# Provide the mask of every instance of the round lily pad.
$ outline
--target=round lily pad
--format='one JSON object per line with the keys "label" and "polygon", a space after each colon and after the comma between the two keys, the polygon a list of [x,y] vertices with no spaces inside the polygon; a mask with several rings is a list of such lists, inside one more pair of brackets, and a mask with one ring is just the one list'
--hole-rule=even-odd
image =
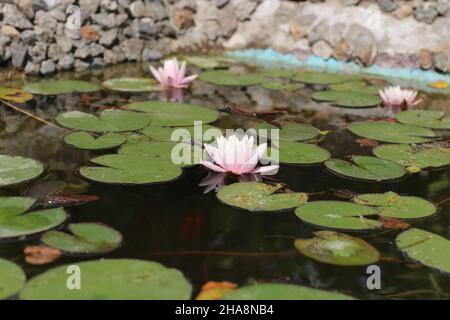
{"label": "round lily pad", "polygon": [[26,278],[25,274],[21,268],[13,262],[0,258],[0,300],[8,298],[14,295],[20,291],[25,284]]}
{"label": "round lily pad", "polygon": [[332,159],[325,162],[326,167],[333,172],[343,176],[357,179],[375,181],[380,181],[396,179],[405,175],[406,173],[405,169],[397,163],[388,160],[367,156],[351,156],[351,162],[339,159]]}
{"label": "round lily pad", "polygon": [[42,235],[41,240],[45,245],[56,248],[64,252],[72,254],[91,254],[104,253],[112,251],[118,247],[122,240],[122,235],[117,231],[107,226],[95,223],[71,223],[67,228],[71,234],[59,231],[48,231]]}
{"label": "round lily pad", "polygon": [[84,178],[95,181],[106,183],[130,185],[137,184],[147,184],[167,182],[177,179],[183,172],[179,167],[164,159],[159,159],[151,158],[134,154],[111,154],[98,157],[90,160],[93,163],[102,166],[84,166],[79,168],[79,172]]}
{"label": "round lily pad", "polygon": [[268,68],[266,69],[262,69],[258,71],[259,74],[269,78],[292,78],[298,71],[291,69],[272,68]]}
{"label": "round lily pad", "polygon": [[60,114],[56,117],[56,121],[63,126],[67,128],[81,130],[91,132],[118,132],[133,131],[141,129],[147,126],[149,122],[149,119],[141,114],[134,112],[119,110],[109,109],[102,111],[98,117],[94,115],[78,111],[71,111]]}
{"label": "round lily pad", "polygon": [[341,83],[348,81],[355,80],[355,77],[346,75],[338,74],[325,73],[307,72],[301,72],[297,73],[290,78],[293,80],[309,84],[323,84],[321,85]]}
{"label": "round lily pad", "polygon": [[200,73],[199,79],[205,82],[217,85],[228,86],[249,86],[259,84],[265,81],[267,79],[263,75],[250,73],[248,74],[241,74],[237,73],[227,70],[214,70]]}
{"label": "round lily pad", "polygon": [[187,56],[187,55],[182,57],[182,60],[184,60],[193,65],[203,69],[212,69],[217,68],[224,67],[228,66],[231,62],[234,62],[234,59],[223,56],[193,56],[191,55]]}
{"label": "round lily pad", "polygon": [[388,144],[375,147],[373,150],[375,156],[395,162],[405,167],[416,167],[421,169],[428,168],[439,168],[445,166],[450,165],[450,150],[445,148],[420,146],[413,146],[406,144],[397,144],[395,145]]}
{"label": "round lily pad", "polygon": [[100,89],[98,85],[89,82],[77,80],[43,80],[43,81],[32,83],[27,83],[22,86],[22,90],[29,92],[33,94],[50,95],[64,94],[78,92],[82,93],[98,91]]}
{"label": "round lily pad", "polygon": [[278,143],[279,151],[273,147],[267,150],[270,152],[269,159],[278,160],[276,156],[278,151],[279,162],[284,164],[299,165],[310,165],[322,163],[330,158],[330,154],[327,150],[317,146],[313,144],[304,143],[292,141],[281,141]]}
{"label": "round lily pad", "polygon": [[401,196],[393,192],[388,192],[381,194],[365,194],[356,196],[353,200],[356,203],[369,206],[373,206],[377,211],[378,215],[385,217],[400,219],[417,219],[431,216],[436,213],[437,210],[433,203],[421,198],[412,196]]}
{"label": "round lily pad", "polygon": [[160,91],[164,89],[156,80],[149,78],[142,78],[126,77],[118,78],[108,79],[101,84],[108,89],[117,91],[126,92],[139,92],[156,91]]}
{"label": "round lily pad", "polygon": [[72,285],[77,283],[70,282],[70,277],[75,276],[77,271],[69,265],[61,266],[42,273],[31,279],[20,293],[20,298],[26,300],[148,300],[185,300],[190,299],[192,288],[181,272],[175,269],[168,268],[156,262],[130,259],[104,259],[77,263],[73,266],[79,267],[80,289],[69,289],[68,284]]}
{"label": "round lily pad", "polygon": [[373,208],[358,204],[341,201],[314,201],[298,207],[295,211],[295,213],[302,221],[316,226],[346,231],[366,231],[381,228],[382,224],[378,221],[367,218],[364,216],[376,215],[377,211]]}
{"label": "round lily pad", "polygon": [[450,240],[436,234],[423,230],[415,228],[412,228],[401,233],[397,236],[395,242],[398,248],[411,259],[421,263],[426,266],[440,271],[446,273],[450,273]]}
{"label": "round lily pad", "polygon": [[190,141],[203,142],[201,141],[209,142],[217,137],[223,135],[222,130],[216,127],[209,125],[203,125],[195,127],[193,126],[185,127],[169,127],[149,126],[143,129],[142,132],[145,135],[156,141]]}
{"label": "round lily pad", "polygon": [[126,142],[126,138],[122,135],[117,133],[107,133],[101,136],[96,137],[87,132],[81,131],[67,134],[64,138],[64,142],[70,145],[80,149],[93,150],[100,150],[113,148],[117,147]]}
{"label": "round lily pad", "polygon": [[224,300],[353,300],[354,298],[350,296],[335,292],[322,290],[308,287],[290,284],[283,284],[269,283],[267,284],[256,284],[240,288],[237,289],[228,293],[224,296]]}
{"label": "round lily pad", "polygon": [[219,200],[228,205],[253,212],[278,211],[294,208],[307,202],[308,197],[306,193],[274,193],[282,187],[280,184],[272,185],[256,182],[243,182],[241,183],[235,183],[224,187],[219,190],[216,195]]}
{"label": "round lily pad", "polygon": [[330,264],[346,266],[350,266],[369,265],[377,262],[380,257],[378,250],[364,240],[341,233],[330,231],[318,231],[314,233],[315,237],[310,239],[299,239],[295,241],[294,246],[304,255],[318,261]]}
{"label": "round lily pad", "polygon": [[23,103],[32,99],[33,95],[27,92],[18,89],[10,88],[0,87],[0,100],[4,100],[12,102],[21,103]]}
{"label": "round lily pad", "polygon": [[450,117],[443,112],[439,111],[423,110],[410,110],[408,111],[404,111],[396,114],[395,116],[398,121],[405,124],[413,125],[435,129],[450,129]]}
{"label": "round lily pad", "polygon": [[426,128],[410,125],[388,122],[379,121],[375,122],[368,121],[366,122],[357,122],[353,123],[349,126],[349,130],[353,133],[361,137],[367,138],[380,141],[394,143],[422,143],[430,141],[430,138],[436,137],[436,134],[431,130]]}
{"label": "round lily pad", "polygon": [[359,93],[362,93],[374,95],[378,94],[380,90],[381,90],[385,87],[379,86],[369,85],[365,82],[362,80],[356,80],[354,81],[350,81],[342,83],[335,84],[329,85],[329,89],[333,91],[355,91]]}
{"label": "round lily pad", "polygon": [[43,164],[35,160],[18,156],[0,155],[0,187],[3,187],[29,181],[39,177],[43,173],[45,169]]}
{"label": "round lily pad", "polygon": [[298,83],[290,83],[274,81],[266,81],[268,82],[263,82],[261,85],[263,88],[277,91],[292,92],[296,91],[303,87],[303,85]]}
{"label": "round lily pad", "polygon": [[[195,121],[200,121],[204,124],[214,122],[218,117],[218,111],[199,106],[189,104],[169,102],[151,101],[146,101],[144,102],[136,102],[126,105],[131,110],[139,111],[145,113],[151,121],[151,126],[193,126]],[[139,117],[146,118],[141,115],[138,113]]]}
{"label": "round lily pad", "polygon": [[327,101],[332,103],[337,106],[353,108],[357,108],[374,107],[380,104],[381,100],[379,96],[373,94],[369,94],[364,92],[354,91],[336,91],[331,90],[325,91],[315,92],[312,96],[313,99],[319,101]]}
{"label": "round lily pad", "polygon": [[257,130],[257,134],[261,137],[268,139],[271,137],[271,130],[278,130],[279,140],[294,141],[302,141],[309,140],[315,138],[320,135],[319,130],[313,127],[308,125],[291,122],[286,123],[279,129],[275,126],[270,124],[261,122],[256,124],[251,127],[256,130]]}
{"label": "round lily pad", "polygon": [[42,232],[56,227],[63,223],[67,218],[68,216],[62,208],[57,208],[41,210],[37,211],[27,212],[34,204],[36,200],[32,198],[24,197],[0,197],[0,239],[4,239],[28,236]]}

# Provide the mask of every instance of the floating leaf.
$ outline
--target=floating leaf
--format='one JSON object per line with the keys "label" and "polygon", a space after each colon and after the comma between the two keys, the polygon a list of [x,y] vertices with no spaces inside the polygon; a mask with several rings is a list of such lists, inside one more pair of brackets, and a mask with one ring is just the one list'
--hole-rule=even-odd
{"label": "floating leaf", "polygon": [[280,149],[278,151],[272,147],[267,151],[271,153],[267,157],[276,160],[276,152],[278,152],[279,162],[284,164],[301,165],[310,165],[322,163],[330,158],[330,153],[326,150],[313,144],[310,144],[292,141],[281,141],[277,144]]}
{"label": "floating leaf", "polygon": [[[169,102],[151,101],[146,101],[144,102],[136,102],[126,105],[129,109],[146,113],[151,121],[151,126],[193,126],[195,121],[200,121],[204,124],[214,122],[218,117],[218,111],[199,106],[189,104]],[[141,114],[137,113],[139,117],[144,118]]]}
{"label": "floating leaf", "polygon": [[27,300],[142,300],[185,300],[190,299],[192,288],[181,272],[175,269],[170,269],[156,262],[130,259],[104,259],[77,263],[81,272],[81,290],[69,290],[66,285],[68,275],[66,270],[70,270],[70,266],[61,266],[42,273],[31,279],[20,293],[20,298]]}
{"label": "floating leaf", "polygon": [[0,100],[4,100],[19,103],[23,103],[32,99],[33,95],[27,92],[18,89],[10,88],[0,87]]}
{"label": "floating leaf", "polygon": [[368,265],[376,263],[379,259],[380,255],[377,249],[362,239],[349,236],[341,233],[330,231],[318,231],[314,233],[315,237],[310,239],[299,239],[295,241],[295,247],[304,255],[318,261],[335,265],[350,266]]}
{"label": "floating leaf", "polygon": [[410,228],[411,225],[410,224],[398,219],[385,217],[379,217],[378,221],[381,223],[382,223],[383,228],[388,229],[406,229]]}
{"label": "floating leaf", "polygon": [[79,173],[85,178],[91,180],[99,182],[117,184],[147,184],[167,182],[177,179],[182,173],[181,169],[177,166],[166,160],[162,159],[161,160],[133,154],[111,154],[98,157],[90,160],[93,163],[102,166],[84,166],[79,169]]}
{"label": "floating leaf", "polygon": [[22,237],[46,231],[59,225],[65,221],[68,217],[64,210],[61,208],[48,209],[30,212],[26,212],[33,206],[36,200],[32,198],[24,197],[0,197],[0,239]]}
{"label": "floating leaf", "polygon": [[102,85],[107,88],[111,90],[119,91],[124,92],[139,92],[156,91],[160,91],[164,89],[156,80],[149,78],[140,78],[128,77],[119,78],[109,79],[103,82]]}
{"label": "floating leaf", "polygon": [[26,262],[33,265],[42,265],[50,263],[58,259],[61,255],[61,250],[42,245],[37,246],[28,246],[24,249],[25,259]]}
{"label": "floating leaf", "polygon": [[181,58],[189,63],[203,69],[212,69],[217,68],[224,67],[228,66],[231,62],[234,62],[234,59],[222,56],[196,56],[186,55]]}
{"label": "floating leaf", "polygon": [[43,81],[32,83],[27,83],[22,86],[22,90],[29,92],[33,94],[51,95],[64,94],[78,92],[84,93],[89,92],[94,92],[100,89],[98,85],[89,82],[77,80],[43,80]]}
{"label": "floating leaf", "polygon": [[95,223],[71,223],[67,228],[72,234],[65,233],[60,231],[50,231],[43,234],[40,240],[46,245],[58,249],[66,253],[75,254],[81,254],[104,253],[112,251],[118,247],[122,240],[122,235],[117,231],[107,226]]}
{"label": "floating leaf", "polygon": [[349,130],[353,133],[359,136],[380,141],[394,143],[422,143],[430,141],[430,138],[436,137],[436,134],[432,131],[426,128],[410,125],[389,122],[379,121],[375,122],[368,121],[364,122],[357,122],[353,123],[349,126]]}
{"label": "floating leaf", "polygon": [[450,117],[443,112],[439,111],[423,110],[410,110],[398,113],[395,115],[396,119],[400,122],[406,124],[435,129],[450,129]]}
{"label": "floating leaf", "polygon": [[266,81],[268,82],[263,82],[261,85],[263,88],[272,90],[279,91],[293,92],[298,90],[303,87],[303,85],[298,83],[289,83],[273,81]]}
{"label": "floating leaf", "polygon": [[343,83],[343,82],[355,80],[355,77],[346,75],[338,74],[325,73],[307,72],[297,73],[290,78],[293,80],[309,84],[320,84],[324,85],[329,84]]}
{"label": "floating leaf", "polygon": [[395,242],[399,249],[410,258],[426,266],[446,273],[450,273],[450,240],[436,234],[420,229],[412,228],[401,233],[397,236]]}
{"label": "floating leaf", "polygon": [[385,87],[381,86],[369,85],[365,82],[362,80],[356,80],[354,81],[350,81],[342,83],[335,84],[329,85],[329,89],[333,91],[355,91],[361,93],[369,94],[374,95],[378,94],[380,90],[381,90]]}
{"label": "floating leaf", "polygon": [[12,262],[4,259],[0,259],[0,300],[12,297],[21,290],[25,283],[26,279],[25,273],[23,271],[19,266]]}
{"label": "floating leaf", "polygon": [[266,139],[271,139],[271,130],[279,130],[278,132],[279,140],[294,141],[300,141],[309,140],[315,138],[320,135],[320,131],[312,126],[290,122],[285,123],[280,129],[273,125],[266,123],[262,122],[256,124],[251,127],[257,131],[257,135]]}
{"label": "floating leaf", "polygon": [[325,162],[326,167],[333,172],[343,176],[357,179],[377,181],[390,180],[399,178],[405,175],[406,173],[403,167],[391,161],[374,157],[366,156],[351,156],[351,162],[339,159],[332,159]]}
{"label": "floating leaf", "polygon": [[365,194],[357,196],[352,200],[356,203],[374,207],[377,211],[377,214],[381,216],[400,219],[417,219],[431,216],[436,213],[436,208],[433,204],[426,200],[418,197],[410,196],[401,196],[393,192],[388,192],[381,194]]}
{"label": "floating leaf", "polygon": [[248,74],[241,74],[233,72],[229,70],[214,70],[200,73],[199,79],[205,82],[217,85],[228,86],[249,86],[259,84],[265,81],[266,79],[263,75],[250,73]]}
{"label": "floating leaf", "polygon": [[67,128],[92,132],[118,132],[133,131],[141,129],[147,126],[149,122],[149,119],[141,114],[134,112],[119,110],[109,109],[102,111],[98,117],[94,115],[78,111],[71,111],[60,114],[55,118],[57,122]]}
{"label": "floating leaf", "polygon": [[117,147],[126,142],[126,138],[122,135],[117,133],[107,133],[101,136],[96,137],[87,132],[81,131],[67,134],[64,138],[64,142],[75,147],[80,149],[93,150],[98,150],[109,149]]}
{"label": "floating leaf", "polygon": [[298,71],[291,69],[262,69],[258,71],[259,74],[270,78],[290,78],[294,76]]}
{"label": "floating leaf", "polygon": [[373,230],[381,227],[381,223],[377,221],[363,217],[377,214],[376,210],[370,207],[353,203],[341,201],[314,201],[298,207],[295,211],[295,214],[303,221],[316,226],[341,230],[360,231]]}
{"label": "floating leaf", "polygon": [[209,125],[200,125],[202,126],[178,127],[168,127],[150,126],[143,129],[142,132],[145,135],[156,141],[161,141],[165,142],[174,141],[190,141],[203,142],[201,141],[209,142],[217,137],[223,135],[222,130],[216,127]]}
{"label": "floating leaf", "polygon": [[274,193],[277,191],[283,186],[279,184],[275,185],[269,185],[264,183],[252,182],[244,182],[242,183],[235,183],[224,187],[219,190],[216,195],[219,200],[228,205],[254,212],[277,211],[285,210],[297,207],[302,204],[306,203],[308,197],[306,193]]}
{"label": "floating leaf", "polygon": [[332,103],[338,106],[345,107],[355,108],[362,107],[360,108],[369,107],[373,107],[378,105],[382,102],[379,96],[373,94],[369,94],[365,92],[353,91],[336,91],[330,90],[328,91],[323,91],[315,92],[312,96],[313,99],[319,101],[327,101]]}
{"label": "floating leaf", "polygon": [[221,300],[225,294],[226,294],[233,291],[237,288],[236,284],[224,281],[225,282],[218,282],[210,281],[203,285],[200,292],[196,298],[195,300]]}
{"label": "floating leaf", "polygon": [[18,156],[0,155],[0,187],[3,187],[29,181],[38,178],[44,171],[44,165],[41,163],[35,160]]}
{"label": "floating leaf", "polygon": [[437,168],[450,165],[450,151],[442,148],[421,146],[419,147],[406,144],[400,144],[394,145],[388,144],[386,145],[381,145],[373,149],[373,152],[375,156],[395,162],[405,167],[416,167],[420,169],[429,168]]}
{"label": "floating leaf", "polygon": [[224,299],[227,300],[353,300],[353,297],[335,292],[322,290],[303,286],[288,284],[282,284],[270,283],[268,284],[256,284],[240,288],[225,295]]}

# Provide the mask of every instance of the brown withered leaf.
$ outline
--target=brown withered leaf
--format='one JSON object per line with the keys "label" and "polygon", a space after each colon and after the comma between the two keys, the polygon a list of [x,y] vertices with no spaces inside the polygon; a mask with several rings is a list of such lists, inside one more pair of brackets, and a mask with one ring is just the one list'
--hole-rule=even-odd
{"label": "brown withered leaf", "polygon": [[335,196],[340,198],[349,199],[357,195],[357,193],[353,191],[347,189],[339,190],[333,189],[333,193]]}
{"label": "brown withered leaf", "polygon": [[374,147],[378,146],[379,143],[375,140],[366,138],[361,138],[356,140],[356,142],[362,147]]}
{"label": "brown withered leaf", "polygon": [[383,227],[387,229],[406,229],[410,227],[410,224],[407,223],[398,219],[385,217],[379,217],[378,221],[382,223]]}
{"label": "brown withered leaf", "polygon": [[234,113],[247,116],[251,116],[259,118],[266,120],[272,120],[285,114],[286,112],[282,110],[264,111],[257,111],[249,110],[239,106],[235,105],[231,105],[230,107],[230,111]]}
{"label": "brown withered leaf", "polygon": [[58,259],[62,254],[60,250],[58,249],[42,245],[37,245],[35,246],[28,246],[24,249],[25,259],[26,262],[33,265],[42,265],[50,263]]}
{"label": "brown withered leaf", "polygon": [[197,295],[196,300],[218,300],[222,299],[224,295],[236,289],[237,285],[233,283],[225,281],[223,282],[218,282],[210,281],[208,282],[202,286],[200,293]]}

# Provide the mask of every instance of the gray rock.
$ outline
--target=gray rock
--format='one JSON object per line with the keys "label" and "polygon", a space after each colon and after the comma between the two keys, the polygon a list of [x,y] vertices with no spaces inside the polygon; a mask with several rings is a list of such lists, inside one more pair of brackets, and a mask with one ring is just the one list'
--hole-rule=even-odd
{"label": "gray rock", "polygon": [[148,17],[154,19],[152,20],[158,21],[162,20],[168,17],[168,13],[165,7],[162,3],[158,2],[151,2],[138,0],[131,3],[129,9],[132,16],[136,18]]}
{"label": "gray rock", "polygon": [[27,29],[22,32],[20,36],[23,42],[28,45],[31,45],[35,43],[37,39],[37,36],[34,30]]}
{"label": "gray rock", "polygon": [[230,38],[235,32],[237,29],[238,25],[238,21],[234,13],[231,9],[227,7],[220,11],[216,20],[217,20],[221,30],[220,35],[225,38]]}
{"label": "gray rock", "polygon": [[128,14],[124,13],[120,13],[115,16],[115,22],[116,26],[121,26],[127,21],[129,17],[128,18]]}
{"label": "gray rock", "polygon": [[54,33],[53,31],[45,27],[40,26],[36,25],[34,28],[34,30],[39,40],[40,41],[49,42],[53,41]]}
{"label": "gray rock", "polygon": [[77,58],[86,59],[89,55],[89,47],[84,44],[76,49],[74,55]]}
{"label": "gray rock", "polygon": [[106,49],[103,54],[103,59],[105,64],[109,65],[110,64],[115,64],[119,62],[119,58],[117,53],[116,52],[112,50]]}
{"label": "gray rock", "polygon": [[93,43],[89,45],[88,48],[89,55],[93,57],[96,57],[102,54],[104,50],[103,46],[100,46],[102,45],[95,43]]}
{"label": "gray rock", "polygon": [[130,5],[131,0],[117,0],[119,6],[123,8],[128,8]]}
{"label": "gray rock", "polygon": [[128,37],[137,38],[139,37],[139,20],[137,19],[133,19],[123,30],[123,34]]}
{"label": "gray rock", "polygon": [[9,25],[4,25],[2,26],[1,27],[1,34],[10,38],[14,38],[17,39],[21,37],[21,35],[19,31],[14,27]]}
{"label": "gray rock", "polygon": [[28,48],[28,53],[34,63],[39,63],[45,60],[46,58],[48,45],[46,43],[42,42],[37,42],[33,47]]}
{"label": "gray rock", "polygon": [[435,68],[439,71],[445,73],[447,73],[450,69],[450,54],[442,52],[443,53],[438,53],[434,55],[434,60]]}
{"label": "gray rock", "polygon": [[19,11],[15,5],[10,4],[6,4],[3,8],[2,13],[3,11],[3,24],[7,24],[15,27],[21,30],[27,29],[31,29],[34,27],[31,23],[23,13]]}
{"label": "gray rock", "polygon": [[368,29],[358,25],[351,25],[345,39],[350,46],[353,56],[357,62],[364,66],[371,65],[373,62],[377,54],[377,49],[376,40],[372,32]]}
{"label": "gray rock", "polygon": [[40,74],[39,73],[40,69],[40,65],[32,62],[30,61],[28,61],[26,65],[24,70],[25,74],[34,75]]}
{"label": "gray rock", "polygon": [[155,33],[155,25],[152,19],[150,18],[142,18],[144,19],[140,19],[138,23],[138,27],[139,33],[141,38],[148,39],[152,37]]}
{"label": "gray rock", "polygon": [[108,29],[115,27],[116,25],[115,15],[112,13],[108,14],[102,13],[98,13],[100,14],[95,14],[91,16],[91,19],[98,24],[99,24]]}
{"label": "gray rock", "polygon": [[308,40],[311,45],[323,38],[324,36],[330,32],[330,26],[326,20],[321,20],[311,29],[308,35]]}
{"label": "gray rock", "polygon": [[248,20],[252,14],[256,9],[257,5],[258,7],[259,1],[257,0],[233,0],[232,3],[234,10],[236,14],[236,18],[241,21]]}
{"label": "gray rock", "polygon": [[424,48],[420,50],[419,58],[420,62],[420,67],[425,70],[430,69],[433,67],[433,52],[428,49],[424,49]]}
{"label": "gray rock", "polygon": [[34,17],[33,1],[31,0],[18,0],[17,3],[17,5],[20,11],[25,14],[28,19],[30,19]]}
{"label": "gray rock", "polygon": [[74,67],[75,61],[74,56],[71,54],[66,54],[62,56],[61,56],[58,63],[58,69],[67,70],[71,69]]}
{"label": "gray rock", "polygon": [[12,60],[12,65],[17,68],[21,68],[24,65],[27,52],[27,48],[28,47],[23,44],[16,41],[15,41],[10,44],[9,48],[11,52],[15,53],[11,56]]}
{"label": "gray rock", "polygon": [[101,0],[79,0],[79,4],[81,9],[82,20],[84,21],[97,12],[99,8]]}
{"label": "gray rock", "polygon": [[70,52],[73,46],[73,41],[70,39],[71,38],[58,36],[59,37],[55,37],[56,42],[61,51],[65,53]]}
{"label": "gray rock", "polygon": [[117,0],[102,0],[100,6],[108,11],[112,12],[116,12],[118,8],[118,5]]}
{"label": "gray rock", "polygon": [[52,30],[56,30],[57,25],[58,21],[48,12],[42,11],[44,10],[40,10],[35,13],[35,17],[34,21],[36,25],[44,27]]}
{"label": "gray rock", "polygon": [[118,30],[116,29],[112,29],[102,32],[101,37],[99,41],[100,44],[105,46],[109,47],[114,44],[114,42],[117,38]]}
{"label": "gray rock", "polygon": [[436,9],[440,15],[444,16],[448,13],[449,9],[449,1],[447,0],[438,0],[436,5]]}
{"label": "gray rock", "polygon": [[91,67],[94,68],[101,68],[105,66],[105,64],[102,58],[98,57],[92,60]]}
{"label": "gray rock", "polygon": [[79,30],[68,29],[70,28],[65,27],[64,31],[64,35],[68,37],[73,40],[75,40],[80,39],[81,35]]}
{"label": "gray rock", "polygon": [[155,26],[156,31],[155,33],[159,35],[162,35],[166,37],[172,38],[176,38],[177,34],[177,33],[173,26],[167,21],[160,21],[162,22],[158,22]]}
{"label": "gray rock", "polygon": [[48,74],[53,73],[56,71],[56,66],[54,62],[55,61],[48,59],[50,60],[45,60],[41,65],[40,69],[40,73],[44,75]]}
{"label": "gray rock", "polygon": [[358,5],[361,0],[341,0],[341,4],[344,6],[351,6]]}
{"label": "gray rock", "polygon": [[435,19],[438,15],[438,12],[435,5],[430,3],[426,3],[421,6],[415,10],[414,15],[414,16],[417,21],[424,22],[428,24],[429,24],[433,23]]}
{"label": "gray rock", "polygon": [[223,8],[227,3],[228,5],[229,0],[215,0],[215,6],[220,9],[221,8]]}
{"label": "gray rock", "polygon": [[49,12],[49,14],[55,19],[60,22],[65,22],[66,20],[66,16],[65,12],[61,9],[55,9]]}
{"label": "gray rock", "polygon": [[74,66],[75,70],[80,72],[88,70],[90,66],[90,64],[84,61],[77,59],[76,58]]}
{"label": "gray rock", "polygon": [[145,47],[142,52],[142,60],[145,61],[149,61],[160,60],[163,56],[160,52],[151,48],[147,47]]}
{"label": "gray rock", "polygon": [[143,48],[143,41],[139,39],[135,38],[131,38],[126,40],[121,43],[120,42],[120,47],[127,61],[138,61],[141,59],[141,55]]}
{"label": "gray rock", "polygon": [[57,61],[60,55],[63,53],[61,49],[56,43],[53,43],[49,45],[47,51],[47,56],[48,58],[54,60],[52,61]]}
{"label": "gray rock", "polygon": [[377,2],[381,10],[385,12],[390,12],[394,11],[397,7],[395,0],[377,0]]}
{"label": "gray rock", "polygon": [[333,51],[333,50],[329,43],[324,40],[320,40],[313,44],[312,51],[315,55],[327,60],[330,58]]}

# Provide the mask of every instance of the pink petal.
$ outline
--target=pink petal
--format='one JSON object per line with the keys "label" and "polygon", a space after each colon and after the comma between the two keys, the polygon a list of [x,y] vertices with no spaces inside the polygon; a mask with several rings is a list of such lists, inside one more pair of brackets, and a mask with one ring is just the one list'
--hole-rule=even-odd
{"label": "pink petal", "polygon": [[268,166],[264,166],[260,167],[255,170],[252,171],[252,173],[259,173],[263,175],[274,175],[278,172],[279,166],[277,165],[272,165]]}
{"label": "pink petal", "polygon": [[214,171],[218,172],[222,172],[223,173],[227,171],[224,169],[208,161],[201,160],[200,163],[202,165]]}

